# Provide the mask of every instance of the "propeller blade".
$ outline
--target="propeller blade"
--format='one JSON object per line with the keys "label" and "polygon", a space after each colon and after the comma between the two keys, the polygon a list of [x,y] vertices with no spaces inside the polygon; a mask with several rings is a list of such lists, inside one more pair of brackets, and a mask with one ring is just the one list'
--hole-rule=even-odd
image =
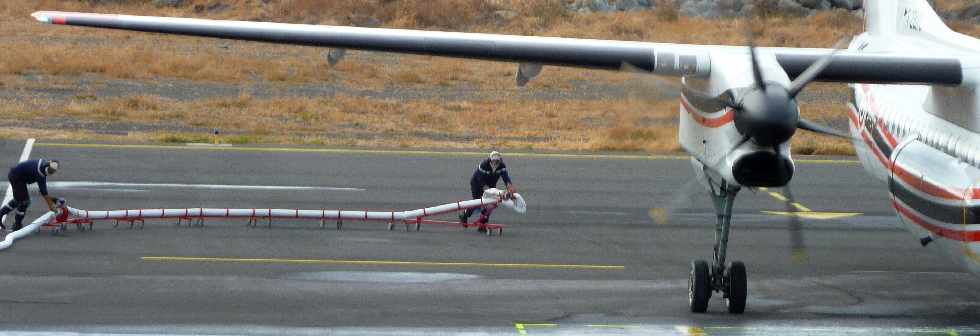
{"label": "propeller blade", "polygon": [[673,193],[673,197],[669,203],[664,207],[652,208],[650,211],[650,217],[653,219],[655,224],[662,225],[670,224],[676,211],[691,203],[696,190],[695,186],[698,184],[696,178],[692,178],[687,180],[683,186]]}
{"label": "propeller blade", "polygon": [[757,88],[761,89],[765,89],[764,81],[761,70],[758,60],[756,48],[751,40],[749,42],[749,46],[751,57],[753,73],[754,78],[755,82]]}
{"label": "propeller blade", "polygon": [[[680,206],[689,202],[693,193],[694,187],[697,183],[696,179],[692,178],[683,185],[679,193],[675,193],[676,197],[671,200],[667,207],[657,208],[650,209],[650,215],[657,224],[668,224],[671,220],[673,215]],[[706,167],[712,169],[726,157],[752,138],[747,136],[739,140],[732,148],[727,151],[714,162]]]}
{"label": "propeller blade", "polygon": [[845,45],[849,42],[847,38],[839,40],[833,47],[833,51],[819,59],[817,62],[815,62],[796,78],[792,82],[788,91],[790,96],[791,97],[795,97],[828,66],[829,66],[834,56],[842,50]]}
{"label": "propeller blade", "polygon": [[631,63],[627,62],[622,62],[621,64],[620,71],[625,72],[633,73],[652,74],[652,72],[653,71],[642,68],[636,66]]}
{"label": "propeller blade", "polygon": [[849,134],[820,124],[800,117],[798,124],[798,128],[801,129],[816,133],[851,140],[856,140]]}
{"label": "propeller blade", "polygon": [[807,260],[807,255],[800,218],[795,213],[803,209],[797,208],[797,204],[793,195],[790,185],[788,184],[784,187],[784,191],[786,194],[786,202],[785,200],[786,210],[790,221],[788,229],[790,234],[790,239],[792,251],[792,258],[795,263],[801,263]]}
{"label": "propeller blade", "polygon": [[696,108],[702,111],[708,111],[712,112],[724,110],[726,108],[732,108],[737,109],[739,108],[734,100],[734,96],[730,90],[723,93],[717,96],[712,96],[706,93],[693,89],[683,84],[681,91],[685,98]]}
{"label": "propeller blade", "polygon": [[[785,211],[790,221],[787,228],[789,232],[792,251],[792,258],[794,262],[798,264],[804,262],[807,257],[806,249],[803,236],[802,226],[797,212],[802,211],[810,211],[796,202],[789,183],[787,183],[783,188],[786,195],[783,200],[785,205]],[[786,173],[783,170],[777,169],[781,175]],[[777,152],[779,148],[774,148]]]}

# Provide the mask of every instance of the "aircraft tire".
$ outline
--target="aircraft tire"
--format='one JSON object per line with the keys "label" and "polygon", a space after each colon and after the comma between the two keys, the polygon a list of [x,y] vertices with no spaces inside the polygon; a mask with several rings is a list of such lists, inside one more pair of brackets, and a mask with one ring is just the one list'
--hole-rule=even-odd
{"label": "aircraft tire", "polygon": [[689,304],[691,312],[698,313],[702,313],[706,312],[711,292],[711,284],[707,261],[701,260],[696,260],[691,262],[691,269],[689,279]]}
{"label": "aircraft tire", "polygon": [[747,294],[747,280],[745,264],[739,261],[734,261],[726,271],[726,279],[728,285],[726,299],[726,303],[729,313],[736,314],[740,314],[744,313]]}

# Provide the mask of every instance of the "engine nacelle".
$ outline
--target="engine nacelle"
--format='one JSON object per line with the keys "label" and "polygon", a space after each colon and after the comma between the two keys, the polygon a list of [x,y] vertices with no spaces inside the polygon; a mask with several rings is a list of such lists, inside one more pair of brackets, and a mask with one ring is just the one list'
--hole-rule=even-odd
{"label": "engine nacelle", "polygon": [[[961,260],[964,256],[973,258],[980,255],[980,250],[977,246],[980,239],[980,185],[980,170],[956,158],[916,140],[912,139],[899,145],[892,154],[890,172],[888,178],[892,205],[905,226],[920,239],[934,240],[957,260]],[[963,262],[964,265],[975,266],[975,263]]]}
{"label": "engine nacelle", "polygon": [[795,168],[792,160],[780,153],[769,150],[759,150],[742,154],[733,160],[731,173],[733,178],[741,185],[751,187],[779,187],[784,186],[792,179]]}

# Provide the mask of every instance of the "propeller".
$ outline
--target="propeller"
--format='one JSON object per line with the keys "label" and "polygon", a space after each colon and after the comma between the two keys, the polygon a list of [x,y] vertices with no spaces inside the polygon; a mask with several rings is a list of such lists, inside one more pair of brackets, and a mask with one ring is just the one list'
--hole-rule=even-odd
{"label": "propeller", "polygon": [[803,235],[802,227],[799,216],[796,215],[796,202],[789,184],[787,184],[783,187],[786,194],[785,206],[786,204],[786,212],[790,221],[788,229],[790,234],[790,238],[792,253],[792,258],[794,262],[799,263],[806,261],[807,257],[807,253]]}
{"label": "propeller", "polygon": [[[807,253],[800,218],[796,213],[801,210],[809,210],[799,205],[796,201],[789,182],[783,188],[785,194],[783,200],[785,207],[785,214],[790,219],[787,227],[789,234],[793,262],[799,264],[807,260]],[[781,174],[785,174],[784,170],[776,170]]]}
{"label": "propeller", "polygon": [[820,58],[792,81],[788,87],[778,83],[765,81],[756,48],[750,39],[749,48],[754,82],[752,87],[745,90],[743,95],[737,101],[731,93],[714,96],[695,90],[685,86],[683,92],[691,102],[701,106],[715,106],[735,109],[735,125],[739,132],[749,137],[757,144],[764,147],[773,147],[788,141],[795,133],[797,128],[825,135],[851,139],[849,135],[818,123],[800,117],[797,96],[830,65],[834,57],[846,43],[847,39],[842,39],[835,44],[832,52]]}
{"label": "propeller", "polygon": [[[752,141],[760,146],[771,147],[778,152],[778,146],[787,141],[800,129],[824,135],[848,139],[853,139],[849,134],[800,117],[797,96],[830,65],[834,57],[846,43],[846,39],[836,43],[832,52],[820,58],[792,81],[788,87],[778,83],[765,81],[756,48],[750,36],[749,48],[754,82],[752,87],[739,91],[741,97],[737,101],[732,89],[716,96],[692,89],[686,85],[682,85],[682,94],[694,105],[703,107],[707,110],[716,111],[731,107],[735,112],[735,126],[743,136],[740,140],[708,167],[715,170],[717,164],[748,141]],[[803,263],[807,258],[806,246],[799,215],[794,214],[799,210],[788,182],[784,187],[786,212],[789,217],[788,229],[792,253],[792,258],[795,263]],[[679,194],[667,207],[651,210],[651,214],[656,222],[662,224],[668,221],[682,201],[689,199],[694,184],[691,180],[681,188]],[[782,175],[787,173],[782,169],[776,169]]]}

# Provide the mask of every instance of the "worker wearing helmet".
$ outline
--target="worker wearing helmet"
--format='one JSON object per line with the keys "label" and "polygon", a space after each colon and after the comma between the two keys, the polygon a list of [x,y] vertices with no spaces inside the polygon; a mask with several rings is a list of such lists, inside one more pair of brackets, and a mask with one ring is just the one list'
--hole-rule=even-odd
{"label": "worker wearing helmet", "polygon": [[2,220],[8,213],[15,210],[15,222],[12,228],[13,231],[21,229],[23,220],[30,203],[30,198],[28,194],[27,185],[36,183],[40,192],[51,211],[56,211],[56,198],[49,196],[46,184],[47,177],[55,173],[59,168],[59,161],[55,160],[39,159],[35,159],[22,162],[11,168],[8,174],[8,178],[13,194],[13,199],[9,202],[0,207],[0,231],[5,230]]}
{"label": "worker wearing helmet", "polygon": [[[502,159],[502,155],[496,151],[492,151],[486,159],[482,160],[477,168],[472,175],[470,181],[471,192],[473,199],[478,199],[482,197],[484,190],[496,187],[498,180],[502,178],[509,193],[514,193],[516,190],[509,176],[506,165]],[[460,221],[465,224],[467,223],[469,218],[475,211],[474,209],[468,209],[459,216]],[[490,213],[484,213],[484,220],[488,219]]]}

